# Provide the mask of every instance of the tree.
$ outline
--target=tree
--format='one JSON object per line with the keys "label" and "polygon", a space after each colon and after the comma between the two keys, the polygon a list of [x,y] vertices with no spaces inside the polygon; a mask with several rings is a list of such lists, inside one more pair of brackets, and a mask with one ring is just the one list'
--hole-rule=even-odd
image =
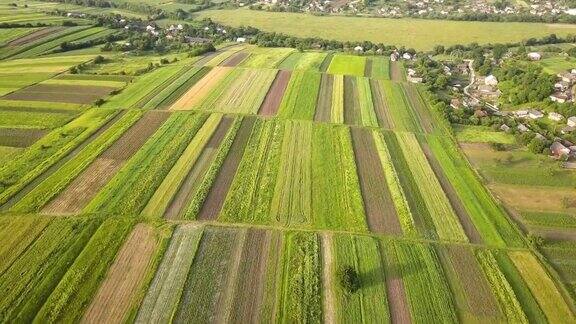
{"label": "tree", "polygon": [[356,271],[353,267],[349,266],[343,266],[338,273],[338,280],[340,285],[344,291],[350,294],[355,293],[360,287],[360,282],[359,277]]}

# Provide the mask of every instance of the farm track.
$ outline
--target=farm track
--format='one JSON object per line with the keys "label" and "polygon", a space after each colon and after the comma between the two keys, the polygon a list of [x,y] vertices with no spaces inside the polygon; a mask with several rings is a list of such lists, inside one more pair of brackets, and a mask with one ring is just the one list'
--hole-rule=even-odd
{"label": "farm track", "polygon": [[232,183],[233,179],[241,160],[255,122],[257,118],[251,117],[246,117],[242,122],[241,126],[235,138],[231,148],[218,175],[205,200],[199,213],[197,218],[201,220],[211,220],[216,219],[223,205],[228,191]]}
{"label": "farm track", "polygon": [[383,128],[389,129],[393,129],[394,125],[392,117],[390,114],[390,110],[387,106],[387,102],[384,99],[384,95],[381,87],[377,80],[372,80],[371,78],[370,83],[371,92],[374,105],[374,109],[376,114],[379,126]]}
{"label": "farm track", "polygon": [[7,47],[14,47],[24,45],[26,45],[42,38],[48,35],[59,31],[64,29],[64,27],[47,27],[34,32],[24,36],[12,41],[7,44]]}
{"label": "farm track", "polygon": [[420,141],[422,149],[434,173],[438,179],[443,190],[448,198],[450,203],[456,214],[469,240],[473,243],[482,244],[483,242],[482,238],[460,199],[455,189],[446,176],[441,166],[426,142]]}
{"label": "farm track", "polygon": [[219,147],[228,132],[234,121],[234,119],[230,117],[224,117],[210,139],[196,162],[187,175],[179,189],[168,206],[163,216],[168,219],[173,219],[180,218],[184,209],[188,204],[192,198],[194,191],[193,189],[198,185],[206,174],[217,153]]}
{"label": "farm track", "polygon": [[155,251],[158,247],[158,244],[154,228],[144,224],[138,224],[125,242],[115,259],[99,289],[83,317],[82,323],[123,323],[130,310],[134,305],[137,292],[142,288],[143,282],[150,267]]}
{"label": "farm track", "polygon": [[357,164],[361,190],[365,208],[368,226],[371,231],[377,233],[383,233],[391,235],[402,235],[402,231],[398,217],[385,177],[377,151],[373,136],[371,131],[359,128],[352,128],[351,131],[353,146]]}
{"label": "farm track", "polygon": [[292,72],[285,70],[280,70],[277,74],[271,86],[268,90],[266,96],[259,109],[258,114],[262,116],[275,116],[278,112],[279,108],[290,79]]}
{"label": "farm track", "polygon": [[230,57],[223,61],[219,66],[230,67],[235,67],[237,66],[245,60],[249,55],[249,53],[245,52],[240,52],[234,54]]}
{"label": "farm track", "polygon": [[231,314],[227,321],[234,323],[256,323],[260,322],[260,312],[264,293],[266,274],[271,243],[273,232],[259,229],[249,229],[247,235],[240,260],[242,261],[238,273],[238,278],[236,281],[235,296]]}
{"label": "farm track", "polygon": [[75,179],[51,202],[43,208],[42,213],[53,214],[69,214],[81,211],[94,197],[113,177],[124,165],[128,159],[142,147],[147,140],[162,124],[168,117],[170,113],[151,111],[148,112],[125,132],[117,141],[92,162],[93,163]]}
{"label": "farm track", "polygon": [[322,74],[320,90],[319,90],[317,102],[317,106],[314,117],[314,121],[319,122],[330,122],[331,118],[332,96],[334,80],[334,76],[329,74]]}
{"label": "farm track", "polygon": [[122,115],[124,115],[125,111],[120,111],[103,125],[95,132],[75,148],[65,155],[58,161],[48,168],[41,174],[32,180],[13,196],[9,199],[0,207],[0,211],[4,211],[10,208],[19,200],[26,195],[38,185],[55,172],[67,162],[73,158],[78,154],[89,144],[112,126],[115,122],[119,120]]}

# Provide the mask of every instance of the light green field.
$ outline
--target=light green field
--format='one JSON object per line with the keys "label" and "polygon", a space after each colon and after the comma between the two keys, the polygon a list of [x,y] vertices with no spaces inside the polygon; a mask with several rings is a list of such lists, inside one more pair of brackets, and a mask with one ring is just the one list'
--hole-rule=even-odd
{"label": "light green field", "polygon": [[378,43],[411,47],[422,50],[429,50],[436,44],[452,45],[457,44],[466,44],[474,42],[483,43],[497,43],[516,42],[533,37],[541,37],[554,33],[561,37],[576,32],[576,25],[559,25],[532,23],[465,22],[416,19],[399,19],[347,17],[335,16],[323,17],[294,13],[284,13],[247,10],[219,10],[215,11],[204,11],[198,14],[198,18],[208,18],[233,26],[244,26],[249,25],[266,31],[283,33],[301,37],[317,37],[342,41],[361,41],[366,40]]}
{"label": "light green field", "polygon": [[548,73],[555,74],[576,68],[576,59],[569,57],[557,56],[546,58],[539,62],[542,67],[543,67],[544,71]]}
{"label": "light green field", "polygon": [[489,127],[479,126],[467,126],[459,125],[454,128],[458,140],[464,142],[481,142],[488,143],[490,142],[508,144],[514,144],[515,140],[513,136],[509,134],[503,132],[495,131]]}

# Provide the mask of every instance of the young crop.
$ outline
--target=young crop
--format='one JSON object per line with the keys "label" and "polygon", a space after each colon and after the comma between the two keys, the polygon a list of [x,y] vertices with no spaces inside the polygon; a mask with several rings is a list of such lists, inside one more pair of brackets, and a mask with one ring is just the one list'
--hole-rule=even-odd
{"label": "young crop", "polygon": [[360,107],[360,124],[364,126],[377,127],[379,126],[372,98],[371,88],[370,83],[370,79],[366,78],[356,78],[356,84],[358,88],[358,99]]}
{"label": "young crop", "polygon": [[321,78],[321,74],[309,71],[294,71],[290,80],[279,109],[279,116],[286,118],[312,120],[314,116]]}
{"label": "young crop", "polygon": [[344,76],[340,75],[335,75],[333,82],[332,99],[331,116],[330,121],[333,123],[344,123]]}

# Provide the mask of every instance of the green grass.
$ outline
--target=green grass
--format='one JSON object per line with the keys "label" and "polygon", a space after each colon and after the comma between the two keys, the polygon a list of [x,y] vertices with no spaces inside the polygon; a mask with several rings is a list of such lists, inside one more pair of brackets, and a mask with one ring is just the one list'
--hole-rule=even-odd
{"label": "green grass", "polygon": [[49,223],[53,220],[48,217],[39,217],[28,215],[22,216],[12,215],[9,217],[4,217],[0,218],[0,273],[4,273],[28,248],[44,230]]}
{"label": "green grass", "polygon": [[11,209],[12,211],[25,212],[37,212],[64,189],[79,175],[105,150],[109,147],[129,128],[143,115],[140,111],[129,111],[107,130],[84,148],[75,157],[64,164],[60,168],[18,201]]}
{"label": "green grass", "polygon": [[389,81],[381,80],[380,79],[379,84],[383,88],[384,98],[387,103],[387,108],[388,108],[393,121],[394,127],[396,130],[403,131],[422,132],[422,128],[415,113],[409,104],[401,84]]}
{"label": "green grass", "polygon": [[312,207],[313,223],[316,228],[353,230],[364,231],[368,228],[365,221],[364,209],[356,167],[350,134],[348,128],[324,124],[317,124],[312,131],[312,188]]}
{"label": "green grass", "polygon": [[571,57],[557,56],[548,57],[541,60],[537,63],[543,67],[544,71],[550,74],[556,74],[568,71],[576,67],[576,59]]}
{"label": "green grass", "polygon": [[185,178],[197,160],[222,118],[220,114],[212,114],[207,119],[175,163],[145,207],[142,211],[142,216],[158,217],[162,216],[174,196],[177,192]]}
{"label": "green grass", "polygon": [[523,246],[524,242],[520,236],[519,232],[511,222],[506,214],[483,185],[469,166],[467,162],[453,142],[446,138],[437,136],[427,136],[428,143],[437,160],[445,172],[444,173],[454,188],[466,210],[480,234],[483,240],[488,244],[500,246]]}
{"label": "green grass", "polygon": [[482,22],[415,19],[406,18],[402,19],[334,16],[318,16],[307,14],[259,11],[244,9],[239,10],[214,10],[204,11],[198,14],[199,18],[208,18],[233,26],[251,26],[270,32],[275,32],[302,37],[315,37],[345,41],[360,42],[365,40],[392,45],[411,47],[421,50],[432,50],[436,44],[448,45],[465,44],[476,42],[480,44],[517,42],[533,37],[538,38],[554,33],[561,37],[574,32],[574,26],[536,23]]}
{"label": "green grass", "polygon": [[249,57],[240,64],[244,67],[261,68],[275,68],[288,56],[294,51],[294,49],[288,48],[261,48],[257,47],[252,49]]}
{"label": "green grass", "polygon": [[143,108],[148,109],[158,109],[167,108],[177,100],[191,87],[209,72],[211,68],[205,67],[198,68],[193,66],[181,75],[173,82],[160,89],[155,96],[144,104]]}
{"label": "green grass", "polygon": [[576,227],[576,217],[573,215],[563,213],[541,212],[522,212],[522,218],[529,224],[539,226],[553,227],[572,228]]}
{"label": "green grass", "polygon": [[340,75],[335,75],[333,80],[332,97],[332,101],[330,121],[333,123],[344,123],[344,76]]}
{"label": "green grass", "polygon": [[320,67],[325,58],[327,54],[322,52],[294,52],[281,62],[278,67],[279,69],[296,70],[307,70],[320,71]]}
{"label": "green grass", "polygon": [[144,299],[140,307],[136,318],[136,322],[147,321],[169,321],[172,317],[178,305],[181,295],[183,291],[187,276],[197,251],[203,232],[203,228],[199,226],[191,224],[183,225],[177,227],[172,236],[169,247],[167,249],[160,265]]}
{"label": "green grass", "polygon": [[78,255],[82,250],[98,226],[100,222],[94,219],[76,218],[71,219],[63,218],[53,220],[46,228],[14,262],[8,269],[0,275],[0,288],[3,294],[0,304],[0,317],[7,321],[14,322],[31,322],[51,293],[58,284]]}
{"label": "green grass", "polygon": [[375,127],[379,127],[379,126],[372,98],[371,88],[370,83],[370,79],[361,77],[356,79],[356,83],[357,85],[359,98],[358,99],[360,105],[361,123],[364,126]]}
{"label": "green grass", "polygon": [[284,255],[283,271],[281,289],[281,306],[276,321],[283,323],[321,323],[322,319],[321,269],[320,252],[320,244],[318,236],[314,233],[296,232],[287,233]]}
{"label": "green grass", "polygon": [[237,171],[223,207],[220,219],[229,222],[241,222],[267,224],[274,224],[275,220],[270,215],[270,210],[279,169],[279,165],[284,131],[284,123],[275,121],[268,121],[256,120],[254,127]]}
{"label": "green grass", "polygon": [[22,111],[16,111],[0,110],[0,127],[23,128],[50,129],[61,126],[69,121],[74,117],[69,114],[55,113],[42,113]]}
{"label": "green grass", "polygon": [[437,233],[440,239],[467,242],[468,239],[449,201],[425,156],[416,137],[410,133],[397,133],[396,135],[412,174],[417,181],[418,187],[431,216]]}
{"label": "green grass", "polygon": [[294,71],[292,75],[280,106],[278,115],[285,118],[312,120],[314,116],[317,97],[320,88],[321,74],[309,71]]}
{"label": "green grass", "polygon": [[38,322],[75,322],[80,321],[87,306],[96,292],[101,281],[114,260],[115,256],[134,224],[133,219],[117,218],[112,218],[103,222],[82,251],[68,269],[66,273],[52,292],[34,319]]}
{"label": "green grass", "polygon": [[364,76],[365,71],[366,57],[338,54],[333,56],[332,60],[328,69],[328,73],[344,75]]}
{"label": "green grass", "polygon": [[385,79],[389,80],[390,78],[390,62],[388,58],[380,57],[372,57],[368,58],[372,61],[372,66],[371,73],[370,77],[376,79]]}
{"label": "green grass", "polygon": [[29,147],[15,158],[11,160],[0,168],[0,203],[4,203],[31,181],[65,156],[71,151],[95,132],[117,112],[110,110],[90,110],[85,113],[73,121],[61,127],[56,129]]}
{"label": "green grass", "polygon": [[392,249],[396,256],[397,263],[387,265],[390,267],[397,267],[401,275],[412,317],[414,322],[431,323],[454,323],[458,322],[453,299],[446,278],[434,249],[429,245],[410,243],[391,242],[386,245],[385,249]]}
{"label": "green grass", "polygon": [[174,113],[98,194],[85,208],[85,212],[105,212],[129,215],[139,214],[157,189],[206,119],[207,115],[184,113]]}
{"label": "green grass", "polygon": [[[390,315],[388,309],[386,290],[383,284],[385,280],[383,271],[377,271],[383,268],[381,261],[378,241],[371,237],[355,236],[342,234],[333,236],[332,244],[334,245],[335,256],[334,257],[336,269],[334,269],[336,273],[331,273],[337,286],[335,288],[337,304],[336,306],[338,321],[344,323],[357,323],[370,322],[376,319],[380,322],[390,322]],[[344,290],[340,285],[336,276],[339,270],[347,266],[351,267],[356,270],[360,280],[359,290],[352,293]]]}
{"label": "green grass", "polygon": [[458,125],[454,127],[454,128],[458,141],[465,142],[497,143],[508,144],[514,144],[515,140],[514,136],[504,132],[496,131],[489,127],[484,126]]}

